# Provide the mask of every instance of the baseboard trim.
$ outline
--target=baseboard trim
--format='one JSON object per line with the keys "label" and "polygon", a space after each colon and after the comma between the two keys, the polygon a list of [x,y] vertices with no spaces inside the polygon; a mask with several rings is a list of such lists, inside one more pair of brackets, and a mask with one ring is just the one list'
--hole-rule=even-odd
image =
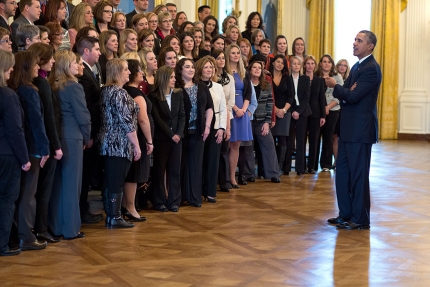
{"label": "baseboard trim", "polygon": [[414,134],[402,133],[398,133],[398,140],[409,140],[426,141],[430,141],[430,134]]}

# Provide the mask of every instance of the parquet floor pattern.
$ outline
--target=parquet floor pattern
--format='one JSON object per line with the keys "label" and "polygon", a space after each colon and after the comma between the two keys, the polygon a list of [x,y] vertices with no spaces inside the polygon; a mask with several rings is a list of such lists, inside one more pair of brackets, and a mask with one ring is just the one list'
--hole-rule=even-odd
{"label": "parquet floor pattern", "polygon": [[[51,244],[43,251],[27,251],[18,256],[0,258],[0,286],[173,286],[177,287],[200,286],[423,286],[430,286],[430,143],[409,141],[382,141],[373,147],[371,174],[371,229],[359,231],[338,230],[326,224],[326,219],[337,214],[334,180],[335,172],[298,176],[292,173],[288,176],[282,176],[282,184],[275,184],[262,179],[229,193],[218,192],[217,204],[204,203],[202,208],[181,207],[179,213],[148,211],[140,212],[149,219],[129,230],[107,230],[102,223],[82,226],[82,231],[86,233],[86,238]],[[96,209],[102,208],[98,194],[94,192],[91,204]]]}

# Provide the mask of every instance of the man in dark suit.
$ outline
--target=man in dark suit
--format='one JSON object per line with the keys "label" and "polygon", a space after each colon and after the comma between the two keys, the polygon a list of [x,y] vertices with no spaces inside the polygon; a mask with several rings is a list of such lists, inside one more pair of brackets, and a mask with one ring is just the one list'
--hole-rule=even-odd
{"label": "man in dark suit", "polygon": [[334,89],[333,96],[339,99],[342,105],[342,110],[340,118],[340,125],[339,146],[336,171],[336,187],[339,212],[339,216],[328,220],[332,224],[336,224],[339,229],[370,229],[370,198],[369,175],[372,145],[378,140],[378,125],[376,103],[382,76],[379,64],[375,60],[372,53],[377,41],[376,36],[371,31],[363,30],[358,33],[353,44],[353,53],[360,60],[353,67],[343,86],[337,85],[333,78],[325,78],[326,86]]}
{"label": "man in dark suit", "polygon": [[126,23],[127,27],[131,28],[132,24],[131,19],[132,21],[133,16],[139,13],[142,14],[146,13],[148,8],[149,2],[148,0],[133,0],[133,3],[135,7],[135,9],[126,15]]}
{"label": "man in dark suit", "polygon": [[15,20],[11,25],[12,33],[12,38],[11,36],[13,43],[12,48],[15,53],[18,50],[16,38],[16,32],[19,25],[26,24],[34,24],[35,21],[39,19],[41,13],[41,9],[40,2],[37,0],[21,0],[19,3],[19,7],[21,11],[21,14]]}
{"label": "man in dark suit", "polygon": [[84,68],[83,75],[78,78],[78,82],[82,85],[84,90],[87,106],[91,116],[91,139],[89,144],[84,151],[83,160],[82,185],[80,200],[80,205],[81,219],[82,223],[95,223],[103,219],[103,216],[90,213],[88,201],[88,193],[91,179],[99,158],[97,146],[94,143],[100,128],[100,113],[99,102],[101,90],[98,76],[94,74],[91,67],[97,63],[100,55],[101,55],[98,39],[89,37],[83,37],[77,44],[77,50],[81,57],[84,63]]}
{"label": "man in dark suit", "polygon": [[0,27],[2,27],[10,31],[11,31],[8,20],[10,17],[15,15],[18,4],[15,2],[10,2],[6,0],[0,0]]}

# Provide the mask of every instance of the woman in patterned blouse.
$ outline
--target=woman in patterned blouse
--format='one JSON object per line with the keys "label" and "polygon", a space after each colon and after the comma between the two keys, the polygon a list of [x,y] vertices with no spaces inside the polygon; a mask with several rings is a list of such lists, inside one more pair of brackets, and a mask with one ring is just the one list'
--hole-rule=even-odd
{"label": "woman in patterned blouse", "polygon": [[139,107],[135,102],[122,87],[128,82],[130,73],[127,62],[125,60],[114,58],[107,63],[106,86],[102,89],[100,102],[101,114],[101,127],[99,136],[100,146],[100,153],[104,158],[104,166],[105,174],[103,188],[103,200],[107,216],[106,221],[106,226],[110,228],[124,228],[133,227],[134,224],[124,221],[121,217],[121,201],[123,193],[123,186],[132,160],[138,161],[141,156],[141,152],[138,141],[136,132],[137,126],[137,115],[139,112]]}

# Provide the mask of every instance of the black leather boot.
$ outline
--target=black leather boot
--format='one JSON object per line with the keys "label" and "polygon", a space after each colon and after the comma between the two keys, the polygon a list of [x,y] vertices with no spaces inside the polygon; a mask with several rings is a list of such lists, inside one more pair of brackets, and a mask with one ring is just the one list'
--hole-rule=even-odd
{"label": "black leather boot", "polygon": [[103,189],[102,190],[102,198],[104,207],[106,214],[105,226],[108,227],[110,224],[111,216],[109,200],[109,195],[108,190],[109,189],[105,188]]}
{"label": "black leather boot", "polygon": [[123,193],[111,193],[109,194],[110,216],[110,222],[108,225],[109,228],[129,228],[134,227],[134,224],[126,221],[121,217],[121,205],[122,197]]}

